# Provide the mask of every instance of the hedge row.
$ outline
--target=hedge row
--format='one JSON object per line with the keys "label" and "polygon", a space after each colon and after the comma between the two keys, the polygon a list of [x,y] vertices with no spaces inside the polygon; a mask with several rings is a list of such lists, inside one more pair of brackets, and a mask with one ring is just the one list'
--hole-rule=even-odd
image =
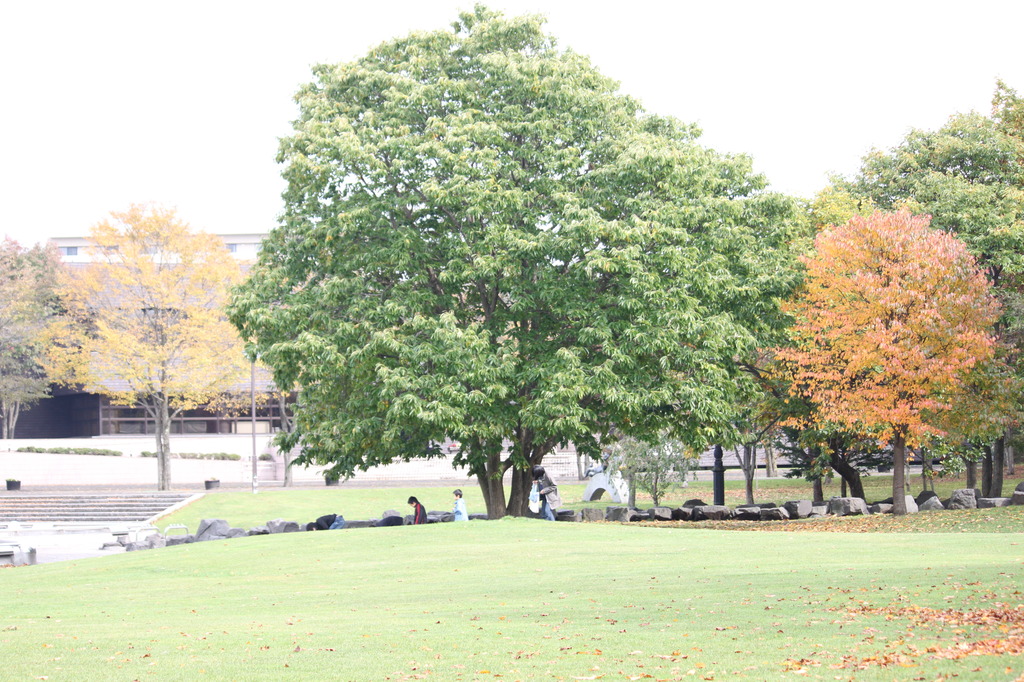
{"label": "hedge row", "polygon": [[[241,459],[241,455],[230,453],[221,452],[219,453],[172,453],[172,458],[185,459],[217,460],[236,461]],[[156,457],[158,453],[150,451],[144,451],[140,453],[142,457]]]}
{"label": "hedge row", "polygon": [[88,455],[111,456],[123,456],[123,452],[109,449],[91,448],[71,448],[65,447],[49,448],[45,448],[29,446],[18,447],[18,452],[57,454],[75,454]]}

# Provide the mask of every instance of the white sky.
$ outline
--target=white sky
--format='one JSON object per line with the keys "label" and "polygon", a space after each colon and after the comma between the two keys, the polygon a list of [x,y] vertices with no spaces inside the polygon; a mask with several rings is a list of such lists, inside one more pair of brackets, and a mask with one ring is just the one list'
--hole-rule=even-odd
{"label": "white sky", "polygon": [[[446,28],[471,1],[295,0],[285,3],[216,0],[57,2],[0,0],[0,231],[26,244],[56,236],[82,236],[110,211],[148,200],[175,207],[194,227],[224,234],[267,230],[276,224],[283,184],[275,159],[278,138],[289,134],[296,112],[291,95],[310,78],[310,64],[355,60],[375,44],[415,29]],[[937,129],[955,112],[988,111],[997,76],[1024,93],[1024,57],[1018,31],[1024,23],[1024,3],[1018,0],[830,2],[826,0],[655,1],[495,0],[487,4],[508,14],[543,13],[561,44],[591,57],[596,66],[651,111],[702,125],[705,144],[721,151],[747,153],[778,191],[810,197],[825,184],[829,173],[852,174],[867,150],[895,146],[911,128]]]}

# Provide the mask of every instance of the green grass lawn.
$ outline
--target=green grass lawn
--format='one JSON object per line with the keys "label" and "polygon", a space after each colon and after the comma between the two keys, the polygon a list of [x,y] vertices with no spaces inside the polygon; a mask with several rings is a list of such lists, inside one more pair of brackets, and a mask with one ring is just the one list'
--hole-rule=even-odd
{"label": "green grass lawn", "polygon": [[[760,533],[602,523],[577,524],[510,519],[499,521],[251,537],[0,571],[5,616],[0,631],[4,679],[93,680],[320,680],[735,679],[908,680],[1014,680],[1024,672],[1023,533]],[[233,497],[264,500],[281,493],[210,495],[226,503]],[[1014,510],[983,510],[995,517]],[[389,500],[396,491],[375,491]]]}

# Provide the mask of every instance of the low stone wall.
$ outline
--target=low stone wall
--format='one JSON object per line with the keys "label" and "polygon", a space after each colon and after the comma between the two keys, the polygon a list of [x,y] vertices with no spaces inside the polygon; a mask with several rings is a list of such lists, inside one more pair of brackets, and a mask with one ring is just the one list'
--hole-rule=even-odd
{"label": "low stone wall", "polygon": [[[582,521],[608,521],[617,522],[683,520],[692,521],[725,520],[776,521],[832,516],[841,516],[892,513],[892,499],[868,504],[861,498],[833,497],[824,504],[815,504],[809,500],[789,501],[780,506],[773,503],[742,505],[734,508],[720,505],[710,505],[698,499],[688,501],[678,508],[659,507],[643,510],[619,506],[601,509],[583,509],[579,516]],[[940,500],[934,492],[927,491],[915,497],[907,495],[905,500],[908,513],[947,509],[969,509],[1024,505],[1024,481],[1017,485],[1011,497],[985,498],[978,489],[956,489],[948,499]]]}
{"label": "low stone wall", "polygon": [[[842,516],[892,513],[891,500],[868,504],[860,498],[833,497],[824,504],[816,504],[809,500],[789,500],[781,506],[771,503],[738,506],[710,505],[699,499],[689,500],[677,508],[655,507],[644,510],[622,506],[556,511],[556,520],[566,522],[704,521],[716,520],[781,521],[829,516]],[[194,534],[166,535],[156,532],[143,539],[133,542],[124,542],[127,552],[190,543],[278,533],[305,532],[305,524],[279,519],[270,520],[264,525],[249,529],[231,527],[224,519],[203,519]],[[940,500],[933,492],[924,492],[916,497],[906,496],[907,513],[915,513],[933,510],[989,508],[1024,504],[1024,482],[1020,482],[1010,498],[984,498],[976,488],[955,490],[947,500]],[[389,509],[378,520],[346,520],[345,530],[357,528],[380,527],[412,524],[412,516],[403,516]],[[432,511],[427,513],[428,523],[454,522],[454,515],[447,511]],[[470,514],[470,520],[488,520],[485,514]]]}

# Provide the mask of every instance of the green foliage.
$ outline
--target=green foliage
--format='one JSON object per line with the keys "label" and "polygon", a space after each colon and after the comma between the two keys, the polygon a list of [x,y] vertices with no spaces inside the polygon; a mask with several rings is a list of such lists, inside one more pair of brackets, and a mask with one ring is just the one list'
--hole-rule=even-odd
{"label": "green foliage", "polygon": [[658,506],[666,493],[674,486],[684,483],[691,468],[695,466],[699,460],[681,441],[669,437],[668,433],[664,433],[653,443],[643,442],[627,436],[607,446],[610,461],[616,462],[623,473],[638,489],[650,495],[654,505]]}
{"label": "green foliage", "polygon": [[834,184],[829,185],[816,194],[809,207],[809,214],[811,223],[817,231],[844,224],[855,216],[866,216],[871,214],[875,209],[873,202],[864,196],[857,196],[842,186],[842,181],[837,179]]}
{"label": "green foliage", "polygon": [[887,152],[876,151],[866,158],[859,177],[850,187],[852,191],[875,202],[878,207],[887,210],[905,208],[915,213],[932,215],[932,227],[952,232],[963,241],[989,271],[994,284],[998,284],[1001,275],[1021,273],[1024,268],[1024,160],[1024,140],[1005,133],[993,119],[978,114],[953,116],[948,123],[937,131],[912,130],[901,145]]}
{"label": "green foliage", "polygon": [[[218,453],[172,453],[170,457],[180,459],[218,460],[231,461],[239,461],[242,456],[232,453],[220,452]],[[146,457],[156,457],[158,453],[150,451],[142,451],[139,456]]]}
{"label": "green foliage", "polygon": [[104,456],[123,456],[122,452],[117,450],[96,448],[82,448],[58,447],[46,448],[31,446],[22,446],[17,449],[18,452],[59,454],[74,454]]}
{"label": "green foliage", "polygon": [[[413,679],[572,679],[576,677],[683,679],[923,679],[1008,680],[1024,672],[1020,656],[976,655],[950,659],[935,654],[989,640],[1017,637],[1018,621],[1008,618],[963,622],[962,614],[982,609],[1013,617],[1012,603],[997,611],[1019,587],[1020,535],[959,534],[803,534],[729,533],[690,529],[656,529],[614,524],[554,524],[511,518],[504,521],[250,537],[0,571],[5,616],[0,641],[8,652],[3,671],[9,679],[184,679],[307,680],[343,677],[355,680]],[[898,608],[939,616],[920,624]],[[510,578],[508,562],[494,557],[514,557],[521,575]]]}
{"label": "green foliage", "polygon": [[[525,511],[529,468],[559,444],[572,441],[583,454],[599,455],[601,435],[613,426],[642,439],[671,425],[679,439],[700,444],[729,431],[731,398],[737,390],[736,358],[754,350],[779,323],[775,302],[794,282],[785,226],[796,217],[792,200],[765,192],[746,157],[721,155],[699,146],[695,127],[645,113],[580,55],[557,49],[537,17],[508,18],[480,8],[459,18],[453,31],[418,33],[380,45],[358,62],[315,67],[315,79],[297,95],[301,116],[279,152],[288,186],[282,224],[268,236],[249,280],[236,291],[230,314],[255,355],[273,369],[276,385],[300,387],[295,432],[278,436],[281,446],[302,448],[302,462],[332,465],[338,475],[387,462],[440,455],[439,442],[459,442],[456,465],[466,467],[483,482],[491,515]],[[514,468],[512,492],[506,501],[500,477]]]}

